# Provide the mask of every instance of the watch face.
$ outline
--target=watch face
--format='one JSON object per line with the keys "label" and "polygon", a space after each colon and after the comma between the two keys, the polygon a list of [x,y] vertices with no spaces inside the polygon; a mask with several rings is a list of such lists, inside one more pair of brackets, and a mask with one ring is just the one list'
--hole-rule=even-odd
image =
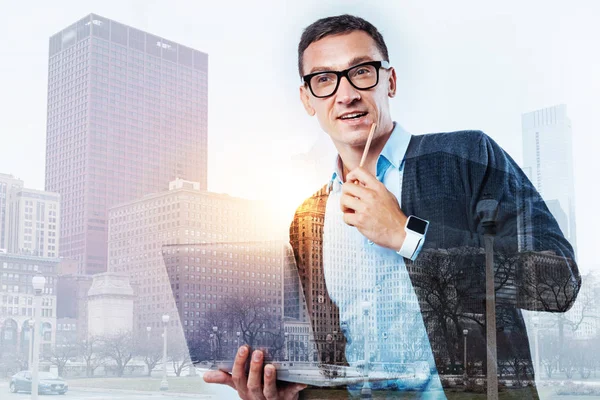
{"label": "watch face", "polygon": [[428,222],[424,220],[413,216],[410,216],[408,220],[407,227],[410,230],[418,233],[422,235],[424,235],[427,227]]}

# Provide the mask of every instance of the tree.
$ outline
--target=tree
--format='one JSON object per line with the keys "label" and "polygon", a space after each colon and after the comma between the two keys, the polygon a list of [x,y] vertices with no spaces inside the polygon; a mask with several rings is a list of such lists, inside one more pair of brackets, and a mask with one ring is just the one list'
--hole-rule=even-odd
{"label": "tree", "polygon": [[225,303],[225,315],[231,325],[231,331],[240,331],[245,343],[252,347],[257,344],[259,340],[268,330],[277,329],[277,322],[273,315],[269,311],[271,306],[266,301],[253,297],[249,298],[237,297],[230,297]]}
{"label": "tree", "polygon": [[105,358],[101,348],[103,344],[101,338],[95,336],[91,336],[86,340],[82,341],[79,346],[79,354],[83,359],[86,364],[86,377],[91,377],[94,375],[94,371],[100,366],[103,365]]}
{"label": "tree", "polygon": [[184,369],[192,365],[191,359],[189,353],[185,340],[177,338],[173,340],[170,340],[167,348],[168,350],[168,357],[172,364],[175,374],[179,377]]}
{"label": "tree", "polygon": [[545,373],[548,378],[552,378],[553,373],[558,369],[558,365],[560,349],[559,344],[558,338],[553,335],[545,335],[540,337],[540,359],[544,367]]}
{"label": "tree", "polygon": [[190,340],[188,338],[189,352],[191,358],[194,363],[198,363],[204,361],[212,360],[212,354],[210,350],[210,345],[209,338],[199,336]]}
{"label": "tree", "polygon": [[115,361],[116,365],[116,372],[117,376],[122,377],[125,369],[127,365],[133,357],[134,353],[134,341],[131,332],[121,332],[104,338],[103,339],[103,348],[102,350],[105,357]]}
{"label": "tree", "polygon": [[137,342],[135,348],[135,354],[142,358],[147,368],[147,376],[151,376],[152,371],[160,361],[162,358],[163,353],[162,348],[162,341],[158,337],[154,337]]}
{"label": "tree", "polygon": [[[279,360],[283,359],[284,348],[286,345],[285,332],[284,328],[283,323],[279,322],[278,328],[264,332],[267,339],[268,347],[268,354],[266,354],[265,360]],[[274,320],[280,320],[280,318],[273,317]]]}
{"label": "tree", "polygon": [[47,360],[53,365],[57,367],[59,377],[60,376],[64,376],[64,369],[68,361],[76,357],[78,348],[76,344],[65,340],[63,344],[56,344],[48,353],[44,355]]}

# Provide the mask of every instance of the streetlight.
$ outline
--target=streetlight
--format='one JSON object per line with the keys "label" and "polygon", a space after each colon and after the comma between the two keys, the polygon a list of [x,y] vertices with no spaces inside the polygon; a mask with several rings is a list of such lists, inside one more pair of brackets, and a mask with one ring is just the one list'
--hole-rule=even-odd
{"label": "streetlight", "polygon": [[338,364],[337,363],[337,350],[336,352],[337,332],[338,334],[337,330],[334,330],[333,333],[334,351],[333,357],[334,365]]}
{"label": "streetlight", "polygon": [[466,384],[467,376],[468,378],[467,369],[467,340],[468,330],[466,329],[463,330],[464,342],[464,379]]}
{"label": "streetlight", "polygon": [[146,328],[147,334],[147,339],[149,343],[150,338],[151,326],[147,326]]}
{"label": "streetlight", "polygon": [[168,314],[162,315],[162,321],[164,326],[163,341],[163,378],[160,384],[160,391],[164,391],[168,390],[167,371],[167,329],[168,323],[170,318]]}
{"label": "streetlight", "polygon": [[484,230],[484,237],[486,261],[486,325],[487,347],[487,398],[490,400],[498,400],[497,372],[497,355],[496,332],[495,290],[494,279],[493,252],[494,236],[496,232],[496,220],[498,212],[498,201],[494,199],[488,194],[484,194],[481,200],[477,203],[476,210]]}
{"label": "streetlight", "polygon": [[238,331],[236,332],[237,340],[237,346],[236,353],[239,349],[240,345],[239,346],[239,341],[241,333],[242,332]]}
{"label": "streetlight", "polygon": [[33,358],[33,341],[34,327],[35,323],[32,317],[28,320],[29,332],[29,340],[28,363],[27,363],[30,370],[32,368]]}
{"label": "streetlight", "polygon": [[289,361],[289,341],[288,336],[289,338],[289,333],[287,332],[284,333],[285,341],[285,348],[286,358],[285,356],[286,361]]}
{"label": "streetlight", "polygon": [[368,301],[363,301],[362,303],[364,331],[364,350],[365,356],[364,369],[365,373],[363,386],[361,390],[361,398],[372,398],[372,394],[370,384],[368,379],[369,359],[369,310],[372,304]]}
{"label": "streetlight", "polygon": [[210,336],[210,342],[211,352],[213,356],[213,365],[216,363],[215,350],[214,336],[216,336],[212,333],[208,336]]}
{"label": "streetlight", "polygon": [[32,285],[35,293],[34,304],[34,330],[35,334],[32,335],[33,356],[32,363],[32,377],[31,400],[38,400],[39,368],[39,343],[36,338],[41,330],[36,328],[41,326],[41,297],[46,281],[45,276],[37,275],[32,278]]}
{"label": "streetlight", "polygon": [[537,376],[541,376],[540,362],[539,351],[539,326],[540,328],[539,320],[540,319],[536,318],[533,323],[535,332],[535,375],[540,374]]}
{"label": "streetlight", "polygon": [[220,355],[218,350],[220,349],[218,348],[220,343],[219,342],[217,332],[218,332],[218,328],[217,326],[213,326],[212,329],[214,333],[215,343],[215,362],[217,357],[218,359]]}

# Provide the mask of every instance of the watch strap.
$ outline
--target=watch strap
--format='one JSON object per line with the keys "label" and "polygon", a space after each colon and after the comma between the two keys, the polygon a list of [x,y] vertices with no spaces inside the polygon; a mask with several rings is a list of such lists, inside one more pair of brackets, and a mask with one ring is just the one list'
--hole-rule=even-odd
{"label": "watch strap", "polygon": [[397,253],[402,256],[411,260],[414,261],[422,244],[423,236],[405,228],[406,236],[403,243],[401,249]]}

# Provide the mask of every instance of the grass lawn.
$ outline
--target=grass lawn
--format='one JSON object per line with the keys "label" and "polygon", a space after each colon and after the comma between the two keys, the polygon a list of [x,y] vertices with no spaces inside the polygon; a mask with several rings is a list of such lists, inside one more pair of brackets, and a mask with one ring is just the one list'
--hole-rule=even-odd
{"label": "grass lawn", "polygon": [[[96,378],[68,379],[70,388],[90,388],[113,389],[127,390],[148,391],[160,391],[161,377],[135,377],[109,378],[99,377]],[[168,377],[169,392],[177,393],[210,394],[212,391],[200,376],[192,377]]]}
{"label": "grass lawn", "polygon": [[[125,390],[148,391],[159,391],[161,379],[158,375],[157,377],[140,377],[106,378],[102,377],[94,378],[68,379],[69,387],[74,388],[114,389]],[[191,377],[183,376],[181,377],[168,377],[169,392],[174,393],[203,394],[211,394],[216,395],[223,393],[221,385],[212,385],[204,383],[201,376]],[[579,395],[569,396],[556,394],[557,387],[539,387],[538,391],[542,400],[572,400],[576,399],[591,400],[600,400],[600,396],[583,396]],[[345,391],[325,390],[312,389],[306,392],[306,398],[311,400],[324,399],[347,399],[349,394]],[[448,400],[486,400],[486,394],[465,393],[458,391],[448,393]],[[381,392],[373,391],[373,399],[388,399],[392,398],[405,399],[418,399],[418,394],[409,392],[392,396],[390,392]],[[499,400],[518,399],[522,390],[499,392]]]}

